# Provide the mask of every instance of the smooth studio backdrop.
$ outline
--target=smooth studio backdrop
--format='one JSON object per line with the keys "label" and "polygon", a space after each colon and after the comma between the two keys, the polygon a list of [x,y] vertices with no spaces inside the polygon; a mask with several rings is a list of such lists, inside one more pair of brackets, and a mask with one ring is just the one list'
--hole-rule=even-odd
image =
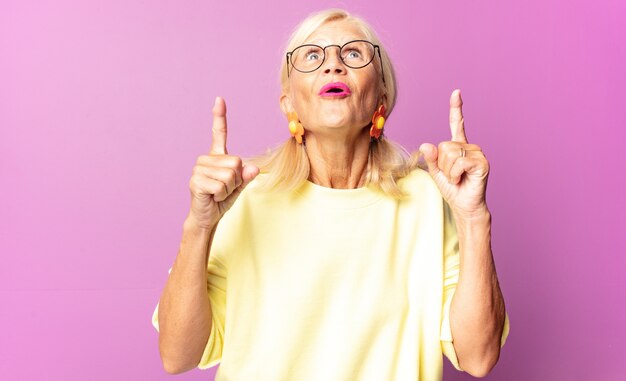
{"label": "smooth studio backdrop", "polygon": [[[399,87],[398,105],[386,124],[387,135],[414,151],[423,142],[449,141],[448,102],[453,88],[462,88],[467,138],[482,147],[491,165],[487,199],[493,218],[493,253],[511,321],[511,334],[490,380],[624,380],[625,306],[624,197],[626,5],[623,1],[342,1],[276,1],[272,2],[214,1],[1,1],[0,10],[0,378],[7,380],[167,380],[158,355],[157,334],[149,321],[176,254],[189,204],[188,183],[196,157],[210,150],[212,100],[219,94],[227,100],[230,152],[248,157],[289,137],[286,120],[278,108],[278,68],[284,57],[283,45],[294,26],[312,11],[340,6],[372,22],[396,65]],[[176,377],[182,380],[212,380],[215,369]],[[469,375],[455,372],[446,360],[444,380],[470,380]]]}

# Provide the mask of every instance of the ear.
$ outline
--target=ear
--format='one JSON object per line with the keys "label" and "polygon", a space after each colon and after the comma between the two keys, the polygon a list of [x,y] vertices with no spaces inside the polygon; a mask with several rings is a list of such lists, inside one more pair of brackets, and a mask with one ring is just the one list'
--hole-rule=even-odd
{"label": "ear", "polygon": [[289,96],[285,94],[282,94],[279,99],[280,107],[282,112],[286,115],[290,112],[296,111],[293,109],[293,105]]}
{"label": "ear", "polygon": [[385,105],[385,109],[389,110],[388,103],[387,103],[388,101],[386,93],[383,93],[379,98],[378,106],[379,105],[383,104]]}

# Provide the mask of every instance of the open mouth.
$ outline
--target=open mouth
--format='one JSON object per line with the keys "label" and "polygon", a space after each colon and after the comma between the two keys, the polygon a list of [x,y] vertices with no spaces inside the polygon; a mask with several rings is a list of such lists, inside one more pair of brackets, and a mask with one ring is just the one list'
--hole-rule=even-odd
{"label": "open mouth", "polygon": [[338,97],[347,96],[351,94],[349,87],[345,84],[341,82],[333,82],[335,83],[330,83],[323,86],[320,90],[319,95],[323,97]]}

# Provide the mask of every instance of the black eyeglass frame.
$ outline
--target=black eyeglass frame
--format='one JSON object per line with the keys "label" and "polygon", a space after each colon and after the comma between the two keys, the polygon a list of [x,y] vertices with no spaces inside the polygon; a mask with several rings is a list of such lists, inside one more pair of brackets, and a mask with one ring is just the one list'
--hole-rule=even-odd
{"label": "black eyeglass frame", "polygon": [[[350,68],[355,69],[360,69],[365,67],[369,65],[374,60],[375,56],[373,54],[371,60],[367,63],[363,65],[358,67],[354,67],[346,63],[343,58],[341,54],[342,49],[347,45],[356,42],[365,42],[371,45],[378,54],[380,62],[381,68],[381,75],[384,84],[385,82],[384,75],[384,71],[382,63],[382,59],[379,45],[376,45],[366,40],[353,40],[341,45],[328,45],[324,47],[314,44],[307,44],[301,45],[297,47],[291,51],[286,53],[287,68],[288,79],[290,74],[289,66],[298,71],[304,73],[308,73],[313,72],[317,70],[323,65],[325,61],[327,56],[325,52],[326,48],[335,46],[339,48],[339,57],[343,64]],[[294,66],[291,62],[291,57],[294,51],[298,49],[306,46],[310,46],[320,48],[324,55],[322,60],[318,67],[314,69],[306,71],[300,70]]]}

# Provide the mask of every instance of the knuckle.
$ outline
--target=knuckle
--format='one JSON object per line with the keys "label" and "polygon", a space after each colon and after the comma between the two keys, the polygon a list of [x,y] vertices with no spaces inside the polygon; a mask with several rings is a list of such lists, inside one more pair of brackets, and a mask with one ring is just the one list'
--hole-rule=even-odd
{"label": "knuckle", "polygon": [[446,158],[444,159],[448,161],[455,160],[453,159],[459,155],[457,153],[455,156],[455,153],[449,149],[448,149],[444,151],[442,156]]}
{"label": "knuckle", "polygon": [[189,182],[189,187],[190,189],[193,193],[197,193],[198,188],[198,182],[196,178],[194,177],[192,177]]}
{"label": "knuckle", "polygon": [[227,180],[229,183],[232,182],[234,183],[236,180],[236,172],[233,168],[229,168],[229,171],[227,175]]}
{"label": "knuckle", "polygon": [[196,165],[203,167],[209,165],[211,160],[211,156],[209,155],[202,155],[198,157],[196,161]]}
{"label": "knuckle", "polygon": [[243,163],[241,158],[237,156],[232,156],[232,163],[233,167],[239,168],[241,167]]}

